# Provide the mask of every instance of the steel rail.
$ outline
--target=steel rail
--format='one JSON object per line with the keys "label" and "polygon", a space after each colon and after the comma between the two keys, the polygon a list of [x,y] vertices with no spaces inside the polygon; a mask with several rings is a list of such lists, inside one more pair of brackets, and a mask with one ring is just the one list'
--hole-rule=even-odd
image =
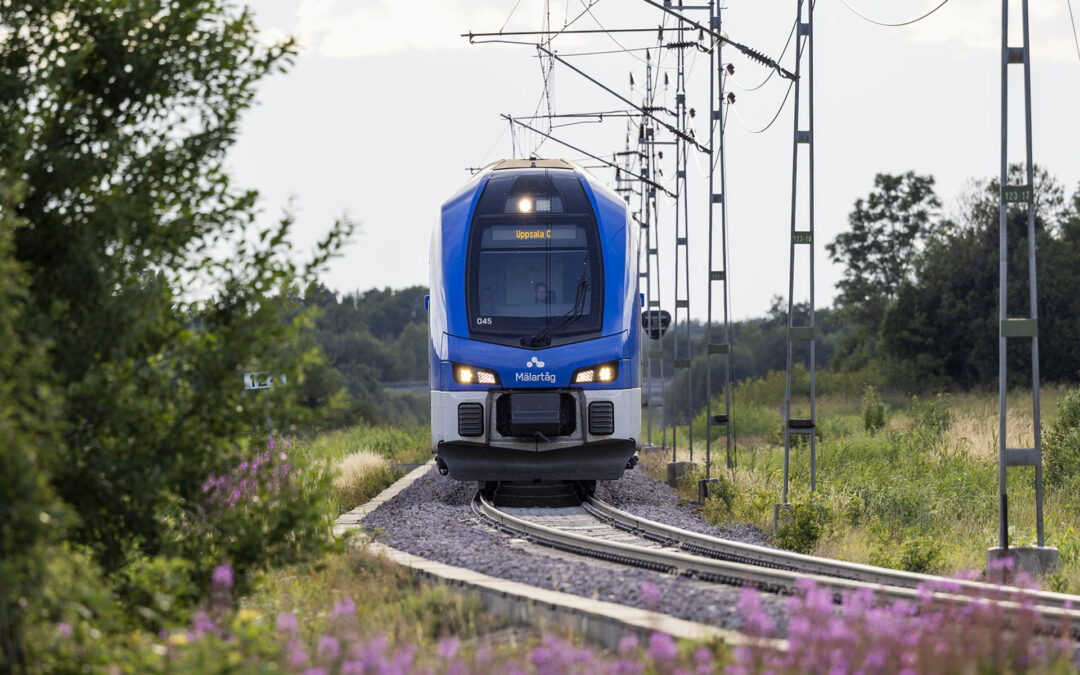
{"label": "steel rail", "polygon": [[696,554],[707,555],[737,562],[888,586],[916,588],[923,584],[938,585],[946,584],[967,594],[989,596],[1022,593],[1024,597],[1034,599],[1037,606],[1065,608],[1068,604],[1080,609],[1080,596],[944,577],[891,569],[802,554],[790,551],[724,539],[683,529],[649,520],[621,510],[595,497],[587,497],[585,507],[596,516],[626,530],[656,541],[670,542]]}
{"label": "steel rail", "polygon": [[[537,543],[576,554],[657,571],[737,586],[751,586],[766,592],[794,594],[798,579],[808,579],[829,591],[838,600],[843,594],[869,588],[877,597],[909,603],[917,608],[930,601],[939,606],[962,604],[996,604],[1006,620],[1019,619],[1015,615],[1026,611],[1032,613],[1036,628],[1042,633],[1057,634],[1067,625],[1074,639],[1080,639],[1080,610],[1034,604],[1030,590],[1016,588],[992,586],[997,597],[983,597],[957,592],[900,586],[808,573],[731,561],[665,549],[658,549],[596,538],[539,524],[501,511],[478,492],[472,506],[477,514],[509,532],[525,536]],[[952,583],[951,579],[937,578],[938,583]]]}

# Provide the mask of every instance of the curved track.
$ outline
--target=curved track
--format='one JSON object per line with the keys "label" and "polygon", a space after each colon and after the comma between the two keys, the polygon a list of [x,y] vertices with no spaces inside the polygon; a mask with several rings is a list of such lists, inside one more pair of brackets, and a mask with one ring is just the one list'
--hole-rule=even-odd
{"label": "curved track", "polygon": [[[475,513],[505,529],[537,543],[584,556],[737,586],[751,586],[769,592],[794,593],[797,578],[809,578],[836,595],[869,587],[880,597],[920,605],[928,599],[942,604],[995,602],[1006,615],[1033,610],[1041,632],[1059,633],[1065,625],[1075,638],[1080,639],[1080,609],[1073,609],[1070,603],[1080,606],[1080,597],[899,571],[815,557],[703,535],[634,516],[591,496],[577,509],[561,509],[544,516],[511,513],[496,507],[478,492],[473,504]],[[586,512],[596,522],[587,526],[581,519]],[[626,532],[635,535],[638,541],[626,541]]]}

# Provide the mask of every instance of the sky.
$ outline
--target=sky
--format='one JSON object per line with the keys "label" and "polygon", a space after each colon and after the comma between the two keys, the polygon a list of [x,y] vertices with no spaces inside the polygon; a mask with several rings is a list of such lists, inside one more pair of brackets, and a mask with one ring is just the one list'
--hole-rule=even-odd
{"label": "sky", "polygon": [[[460,33],[540,29],[546,7],[542,0],[250,0],[262,41],[270,43],[292,34],[301,52],[290,72],[265,79],[228,161],[237,183],[261,192],[260,221],[270,224],[288,208],[295,216],[293,249],[301,260],[337,218],[348,217],[360,225],[356,236],[323,277],[326,285],[341,292],[428,284],[428,241],[441,205],[478,167],[515,154],[595,162],[572,150],[528,133],[511,133],[501,114],[524,116],[542,110],[543,79],[534,46],[470,43]],[[958,213],[960,196],[978,179],[996,177],[1000,159],[1001,5],[980,0],[950,0],[925,19],[903,27],[884,27],[871,22],[901,23],[929,13],[941,0],[820,0],[814,7],[815,305],[830,305],[843,270],[828,260],[825,245],[846,229],[853,202],[871,191],[875,174],[913,171],[934,176],[945,215]],[[731,313],[735,319],[763,316],[774,296],[787,296],[792,182],[793,96],[782,106],[789,84],[769,72],[727,47],[721,57],[736,69],[725,85],[737,98],[727,111],[726,153]],[[1034,158],[1073,194],[1080,186],[1080,46],[1075,44],[1067,0],[1046,0],[1030,6]],[[622,50],[656,46],[656,33],[563,35],[551,47],[620,95],[641,103],[644,52]],[[796,0],[726,0],[722,27],[727,37],[779,58],[796,16]],[[551,26],[558,28],[579,15],[572,29],[656,27],[665,21],[662,12],[639,0],[554,0],[549,3]],[[706,315],[708,156],[694,155],[688,168],[691,315]],[[549,90],[556,114],[625,109],[622,101],[566,68],[556,64]],[[554,135],[606,159],[626,146],[627,120],[609,117],[606,121],[558,128]],[[708,139],[709,58],[687,56],[687,89],[699,139]],[[1023,159],[1022,68],[1010,67],[1009,160]],[[670,204],[659,205],[664,306],[672,304],[673,218]],[[659,89],[660,99],[674,109],[674,52],[654,49],[650,54],[670,74],[671,86]],[[808,190],[805,151],[799,168],[798,229],[805,229]],[[800,246],[795,300],[807,300],[808,259]],[[1020,45],[1019,2],[1013,1],[1010,45]],[[673,152],[660,162],[668,181],[674,177]],[[590,169],[601,181],[614,185],[613,171]],[[801,118],[805,129],[808,86],[803,85]],[[794,47],[779,60],[793,71]],[[686,11],[704,23],[708,11]],[[586,56],[571,54],[613,50],[618,53]]]}

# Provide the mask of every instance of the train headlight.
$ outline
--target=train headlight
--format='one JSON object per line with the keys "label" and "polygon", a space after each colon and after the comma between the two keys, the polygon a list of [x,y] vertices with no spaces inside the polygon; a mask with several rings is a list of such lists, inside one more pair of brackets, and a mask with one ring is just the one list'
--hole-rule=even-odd
{"label": "train headlight", "polygon": [[499,382],[497,374],[491,370],[459,364],[453,364],[454,381],[463,384],[497,385]]}
{"label": "train headlight", "polygon": [[611,362],[577,370],[572,377],[572,382],[576,384],[583,383],[610,382],[615,380],[618,376],[618,361]]}
{"label": "train headlight", "polygon": [[533,208],[533,203],[531,199],[527,197],[522,197],[518,202],[518,208],[521,213],[528,213],[532,212]]}

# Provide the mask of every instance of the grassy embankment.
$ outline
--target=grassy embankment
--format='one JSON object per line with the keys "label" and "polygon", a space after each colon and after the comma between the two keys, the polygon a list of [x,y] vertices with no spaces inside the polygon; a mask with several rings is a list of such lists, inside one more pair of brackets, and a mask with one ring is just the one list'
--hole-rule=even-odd
{"label": "grassy embankment", "polygon": [[[944,573],[984,567],[986,548],[998,542],[997,393],[973,392],[912,399],[886,393],[877,398],[884,409],[879,428],[867,429],[866,416],[874,417],[874,406],[859,375],[824,373],[818,376],[817,496],[810,497],[809,445],[792,446],[789,499],[796,505],[797,521],[777,534],[777,543],[819,555],[913,570]],[[730,473],[724,466],[724,439],[713,443],[714,475],[727,478],[718,496],[705,504],[704,513],[713,522],[750,522],[772,533],[773,505],[780,500],[783,478],[783,437],[780,407],[784,391],[783,373],[741,383],[734,390],[733,416],[737,441],[737,467]],[[1058,485],[1045,484],[1044,518],[1047,543],[1060,549],[1060,572],[1044,580],[1045,587],[1080,593],[1080,474]],[[1010,469],[1009,483],[1011,544],[1035,544],[1033,468]],[[1032,447],[1031,393],[1015,392],[1008,396],[1008,446]],[[1041,388],[1041,414],[1044,443],[1067,389],[1052,385]],[[656,477],[663,477],[669,453],[649,453],[642,468]],[[695,460],[704,460],[704,414],[694,420]],[[680,429],[679,459],[688,459],[685,428]],[[685,498],[696,498],[696,485],[689,482],[680,488]]]}

